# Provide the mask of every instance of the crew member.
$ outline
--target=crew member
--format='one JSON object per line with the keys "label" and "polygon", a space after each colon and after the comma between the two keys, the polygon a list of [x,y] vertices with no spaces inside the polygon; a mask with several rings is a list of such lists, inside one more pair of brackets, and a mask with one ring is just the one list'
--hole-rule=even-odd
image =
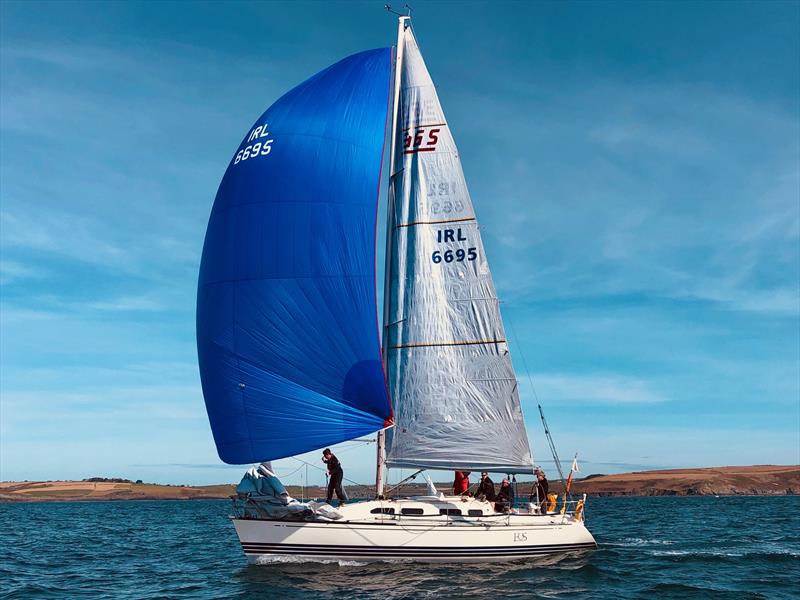
{"label": "crew member", "polygon": [[494,485],[487,472],[482,472],[479,486],[475,494],[476,497],[490,501],[495,501],[496,497]]}
{"label": "crew member", "polygon": [[531,496],[530,501],[538,504],[541,514],[545,514],[547,511],[549,484],[544,472],[540,469],[536,469],[536,481]]}
{"label": "crew member", "polygon": [[466,494],[468,490],[469,486],[469,471],[455,471],[455,475],[454,479],[453,490],[454,495],[458,496]]}
{"label": "crew member", "polygon": [[327,503],[331,503],[334,492],[339,500],[339,507],[344,506],[348,498],[342,486],[343,476],[343,470],[341,465],[336,456],[332,453],[330,449],[326,448],[323,452],[322,461],[326,463],[329,476],[329,480],[327,490]]}
{"label": "crew member", "polygon": [[503,478],[500,489],[496,496],[495,509],[496,512],[508,512],[513,504],[513,494],[508,480]]}

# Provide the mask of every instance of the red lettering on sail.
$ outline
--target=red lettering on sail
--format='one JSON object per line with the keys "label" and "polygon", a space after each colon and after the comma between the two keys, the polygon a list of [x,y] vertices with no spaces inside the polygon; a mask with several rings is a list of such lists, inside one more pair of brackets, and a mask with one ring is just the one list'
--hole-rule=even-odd
{"label": "red lettering on sail", "polygon": [[441,130],[440,126],[435,128],[426,127],[410,128],[404,132],[404,154],[410,154],[419,152],[434,151],[439,140],[438,134]]}

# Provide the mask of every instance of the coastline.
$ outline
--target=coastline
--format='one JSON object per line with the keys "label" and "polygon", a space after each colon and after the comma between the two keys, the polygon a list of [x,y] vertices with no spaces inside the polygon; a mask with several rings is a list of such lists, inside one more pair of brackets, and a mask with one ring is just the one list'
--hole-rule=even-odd
{"label": "coastline", "polygon": [[[800,495],[800,465],[753,465],[753,466],[658,470],[606,475],[591,475],[573,481],[572,493],[593,496],[769,496]],[[46,481],[0,482],[0,503],[150,500],[228,499],[235,491],[235,484],[224,484],[201,486],[174,485],[105,480],[101,481]],[[294,497],[325,498],[325,489],[319,486],[302,487],[289,485],[286,490]],[[403,495],[416,495],[424,493],[425,484],[404,485]],[[364,491],[364,486],[348,486],[348,493],[355,497]],[[550,480],[551,490],[560,492],[564,488],[559,480]],[[440,482],[435,485],[442,491],[449,489],[449,482]],[[528,483],[521,483],[522,490],[526,493]]]}

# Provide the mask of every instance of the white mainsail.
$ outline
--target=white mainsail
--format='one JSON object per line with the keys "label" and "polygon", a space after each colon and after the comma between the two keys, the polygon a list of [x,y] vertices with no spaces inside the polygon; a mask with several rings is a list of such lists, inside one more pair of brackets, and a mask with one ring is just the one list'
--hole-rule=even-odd
{"label": "white mainsail", "polygon": [[387,465],[393,467],[531,472],[532,461],[519,400],[518,391],[493,282],[456,147],[433,84],[410,27],[405,27],[398,40],[398,53],[402,58],[399,75],[399,105],[395,128],[389,214],[384,348],[389,388],[395,411],[395,427],[387,432]]}

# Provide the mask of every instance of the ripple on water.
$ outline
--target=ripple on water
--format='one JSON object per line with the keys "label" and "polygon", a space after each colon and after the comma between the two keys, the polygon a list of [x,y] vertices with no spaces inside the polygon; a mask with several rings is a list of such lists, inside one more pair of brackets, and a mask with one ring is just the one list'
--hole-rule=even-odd
{"label": "ripple on water", "polygon": [[587,506],[588,524],[601,546],[594,552],[503,564],[429,565],[343,561],[309,562],[283,557],[248,566],[227,516],[230,506],[224,501],[0,504],[0,592],[3,598],[247,598],[275,596],[281,600],[343,598],[380,599],[482,597],[601,598],[794,598],[800,554],[800,503],[796,497],[767,498],[591,498]]}

